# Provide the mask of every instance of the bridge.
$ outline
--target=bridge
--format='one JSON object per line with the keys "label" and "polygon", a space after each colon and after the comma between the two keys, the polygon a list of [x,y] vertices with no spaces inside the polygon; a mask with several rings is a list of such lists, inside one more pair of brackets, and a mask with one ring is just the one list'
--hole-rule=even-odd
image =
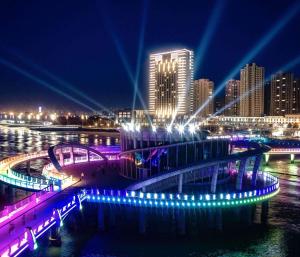
{"label": "bridge", "polygon": [[290,162],[293,163],[294,163],[296,154],[297,155],[300,155],[300,148],[273,148],[267,153],[265,153],[265,163],[268,164],[271,155],[289,155],[290,157]]}
{"label": "bridge", "polygon": [[[108,151],[107,156],[92,148],[83,145],[75,144],[61,144],[51,147],[47,151],[42,151],[38,153],[22,154],[4,159],[0,163],[0,169],[1,191],[5,188],[6,183],[13,195],[16,188],[22,189],[35,192],[22,200],[12,205],[6,206],[0,213],[0,238],[7,238],[1,241],[0,252],[0,256],[16,256],[27,248],[34,249],[37,247],[36,241],[40,236],[53,227],[57,230],[68,213],[77,206],[80,210],[81,203],[86,197],[84,191],[80,192],[73,185],[80,186],[79,178],[68,176],[61,171],[64,166],[100,161],[105,165],[108,160],[114,160],[117,158],[109,156],[116,154]],[[20,164],[25,162],[30,170],[30,161],[43,158],[48,159],[52,162],[45,165],[42,172],[43,178],[38,178],[30,176],[30,174],[22,174],[15,168]]]}
{"label": "bridge", "polygon": [[[37,246],[37,240],[49,229],[54,238],[68,213],[75,208],[80,209],[83,201],[99,204],[98,213],[98,227],[104,230],[107,211],[112,220],[121,208],[121,214],[132,208],[138,213],[137,219],[140,233],[145,233],[152,208],[157,208],[165,211],[170,215],[176,210],[176,222],[180,234],[184,234],[186,229],[186,218],[190,210],[208,211],[207,217],[212,217],[216,222],[209,221],[208,224],[216,223],[217,228],[222,228],[222,210],[230,209],[237,209],[239,214],[242,206],[251,206],[258,203],[262,203],[262,219],[265,219],[267,207],[266,201],[279,192],[279,184],[278,179],[270,174],[258,171],[262,156],[271,149],[257,142],[238,139],[231,142],[231,146],[245,146],[247,150],[237,153],[231,153],[227,138],[223,138],[216,143],[214,139],[189,140],[181,142],[169,142],[169,145],[158,145],[163,143],[156,138],[155,146],[144,147],[143,141],[139,143],[140,148],[128,149],[117,155],[111,152],[107,154],[94,149],[76,144],[59,145],[51,147],[46,151],[7,158],[0,163],[1,181],[10,186],[33,191],[34,193],[21,201],[11,206],[7,206],[0,214],[0,238],[5,238],[0,244],[0,256],[17,256],[27,248],[34,250]],[[99,161],[103,164],[116,160],[121,164],[125,164],[125,168],[121,170],[120,175],[131,179],[131,184],[126,188],[105,189],[84,187],[81,181],[65,174],[62,168],[66,166]],[[49,164],[45,165],[42,172],[45,178],[36,180],[29,175],[20,174],[15,168],[20,163],[33,160],[39,158],[46,158],[50,160]],[[190,186],[194,188],[192,193],[184,190]],[[142,174],[142,176],[129,177],[133,174]],[[250,217],[250,208],[246,216]]]}

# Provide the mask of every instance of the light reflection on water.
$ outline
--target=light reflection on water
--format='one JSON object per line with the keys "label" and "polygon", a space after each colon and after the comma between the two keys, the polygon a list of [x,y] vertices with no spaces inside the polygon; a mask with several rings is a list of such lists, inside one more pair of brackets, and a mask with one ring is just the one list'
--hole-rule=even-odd
{"label": "light reflection on water", "polygon": [[[268,227],[261,230],[256,230],[236,235],[221,235],[211,238],[165,238],[161,240],[139,238],[115,233],[99,233],[92,229],[84,226],[89,217],[84,211],[81,215],[82,224],[77,230],[68,226],[62,227],[62,247],[48,247],[48,242],[46,238],[39,240],[39,249],[34,253],[26,252],[25,256],[87,256],[110,257],[115,256],[119,257],[166,256],[175,257],[188,256],[192,257],[201,256],[294,256],[300,256],[300,161],[290,165],[288,157],[271,156],[269,167],[264,165],[264,170],[271,172],[276,172],[280,179],[281,189],[280,193],[270,202]],[[119,140],[114,138],[89,133],[63,132],[39,132],[22,129],[10,129],[0,127],[0,158],[23,152],[39,151],[59,142],[77,142],[85,144],[118,144]],[[77,219],[71,215],[67,219]]]}

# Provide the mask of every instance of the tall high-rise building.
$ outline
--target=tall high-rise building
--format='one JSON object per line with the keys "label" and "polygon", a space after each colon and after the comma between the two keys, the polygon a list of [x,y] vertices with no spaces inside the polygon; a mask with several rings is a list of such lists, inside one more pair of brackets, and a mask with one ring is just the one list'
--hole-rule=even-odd
{"label": "tall high-rise building", "polygon": [[216,113],[218,115],[222,115],[224,112],[223,108],[224,110],[225,101],[224,97],[218,96],[219,97],[215,97],[214,109],[214,113]]}
{"label": "tall high-rise building", "polygon": [[287,114],[291,114],[295,113],[296,103],[296,94],[295,90],[294,77],[293,73],[281,73],[281,72],[271,76],[271,86],[270,115],[275,116],[277,115],[280,116]]}
{"label": "tall high-rise building", "polygon": [[246,116],[254,117],[258,117],[264,115],[264,68],[258,66],[254,63],[248,64],[240,71],[240,116],[248,117]]}
{"label": "tall high-rise building", "polygon": [[225,107],[226,105],[225,114],[227,116],[239,116],[240,114],[240,103],[238,99],[240,95],[240,81],[238,80],[231,79],[226,83],[225,92]]}
{"label": "tall high-rise building", "polygon": [[271,103],[271,81],[269,80],[267,81],[265,81],[264,92],[264,113],[267,117],[268,116],[270,115]]}
{"label": "tall high-rise building", "polygon": [[193,81],[193,51],[185,49],[176,50],[158,53],[154,53],[150,55],[149,101],[149,113],[160,119],[167,119],[176,115],[184,115],[190,112],[189,96]]}
{"label": "tall high-rise building", "polygon": [[300,114],[300,79],[295,79],[294,82],[294,92],[295,104],[294,102],[295,109],[295,113]]}
{"label": "tall high-rise building", "polygon": [[214,82],[209,80],[210,79],[200,79],[194,81],[192,96],[193,101],[193,113],[195,112],[205,104],[205,105],[202,110],[198,113],[198,116],[202,117],[206,117],[214,113],[214,102],[212,98],[213,96],[214,86]]}

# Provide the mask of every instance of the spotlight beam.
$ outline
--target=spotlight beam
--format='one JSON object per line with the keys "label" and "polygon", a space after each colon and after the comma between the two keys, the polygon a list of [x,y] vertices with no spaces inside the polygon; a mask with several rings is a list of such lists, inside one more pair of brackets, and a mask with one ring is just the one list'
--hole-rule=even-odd
{"label": "spotlight beam", "polygon": [[10,62],[0,57],[0,63],[5,66],[17,72],[27,78],[43,86],[60,95],[85,108],[91,111],[96,112],[96,110],[82,102],[78,100],[64,92],[58,89],[52,85],[45,81],[39,78],[24,70]]}
{"label": "spotlight beam", "polygon": [[[265,85],[260,84],[258,85],[257,85],[253,88],[249,90],[233,101],[232,101],[222,108],[216,112],[210,117],[207,120],[216,116],[224,111],[236,103],[243,99],[257,89]],[[288,63],[282,66],[278,69],[277,68],[277,72],[282,70],[284,71],[289,69],[299,64],[300,62],[300,55]],[[272,75],[269,75],[266,79],[266,81],[270,80]]]}
{"label": "spotlight beam", "polygon": [[[110,21],[105,13],[104,12],[102,16],[107,29],[107,30],[110,35],[117,50],[119,56],[126,71],[134,90],[135,91],[140,101],[144,110],[146,111],[146,115],[148,120],[150,124],[152,124],[146,105],[144,101],[138,88],[137,89],[135,86],[135,79],[132,72],[129,64],[124,50],[117,35],[113,30],[112,27],[113,27]],[[136,92],[135,89],[135,87],[136,89]]]}
{"label": "spotlight beam", "polygon": [[242,59],[231,71],[228,76],[227,75],[223,81],[222,81],[213,94],[211,98],[206,100],[185,124],[185,126],[199,113],[203,110],[216,95],[224,88],[227,81],[237,75],[241,67],[243,66],[250,61],[261,51],[267,46],[270,42],[287,24],[299,11],[300,9],[300,2],[296,3],[292,6],[291,6],[285,14],[282,19],[279,20],[265,36],[261,39],[259,41],[251,50],[250,52],[245,55]]}
{"label": "spotlight beam", "polygon": [[145,31],[147,16],[147,11],[148,1],[146,0],[144,0],[143,6],[142,19],[140,31],[139,41],[138,48],[137,63],[135,80],[134,89],[133,102],[132,106],[132,110],[136,109],[135,108],[137,92],[138,88],[138,84],[140,75],[141,65],[141,61],[142,53],[144,45],[144,39]]}
{"label": "spotlight beam", "polygon": [[213,36],[221,16],[224,6],[225,1],[221,0],[217,0],[215,4],[204,33],[198,47],[196,51],[195,60],[195,71],[200,70],[203,59],[209,45]]}
{"label": "spotlight beam", "polygon": [[47,76],[56,83],[57,83],[66,88],[77,94],[79,96],[93,104],[99,108],[109,113],[111,113],[111,111],[103,105],[94,100],[84,93],[79,90],[74,86],[68,82],[60,78],[52,73],[46,69],[35,63],[31,60],[22,56],[14,51],[9,50],[10,54],[11,53],[18,58],[23,62],[28,65]]}

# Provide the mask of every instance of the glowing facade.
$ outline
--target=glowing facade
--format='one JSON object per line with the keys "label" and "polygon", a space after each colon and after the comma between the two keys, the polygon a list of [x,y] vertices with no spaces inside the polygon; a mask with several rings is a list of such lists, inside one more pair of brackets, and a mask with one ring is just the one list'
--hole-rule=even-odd
{"label": "glowing facade", "polygon": [[295,112],[299,114],[300,114],[300,79],[297,79],[295,80],[294,81],[295,98],[296,100],[295,104],[296,108],[295,106]]}
{"label": "glowing facade", "polygon": [[264,67],[260,67],[253,63],[252,64],[248,64],[241,70],[240,75],[240,116],[247,117],[258,117],[264,115]]}
{"label": "glowing facade", "polygon": [[282,115],[288,114],[292,114],[296,112],[296,92],[294,88],[294,74],[290,73],[277,73],[279,74],[272,75],[271,84],[271,88],[270,115],[276,116],[277,115],[281,116]]}
{"label": "glowing facade", "polygon": [[225,93],[225,106],[229,105],[231,102],[235,102],[234,104],[229,106],[225,111],[225,115],[228,116],[239,116],[240,110],[240,105],[239,101],[235,101],[239,98],[240,92],[240,82],[241,81],[232,79],[233,80],[229,80],[226,84]]}
{"label": "glowing facade", "polygon": [[193,51],[185,49],[181,49],[177,50],[158,53],[150,54],[150,67],[149,90],[149,113],[160,119],[167,119],[179,115],[186,115],[189,111],[189,94],[193,77]]}
{"label": "glowing facade", "polygon": [[213,96],[214,86],[214,82],[209,80],[210,79],[200,79],[194,81],[193,90],[192,89],[193,95],[193,102],[192,100],[193,107],[192,105],[193,112],[196,112],[200,106],[201,107],[209,98],[209,103],[197,114],[202,117],[206,117],[213,114],[214,112],[214,106],[212,98]]}

